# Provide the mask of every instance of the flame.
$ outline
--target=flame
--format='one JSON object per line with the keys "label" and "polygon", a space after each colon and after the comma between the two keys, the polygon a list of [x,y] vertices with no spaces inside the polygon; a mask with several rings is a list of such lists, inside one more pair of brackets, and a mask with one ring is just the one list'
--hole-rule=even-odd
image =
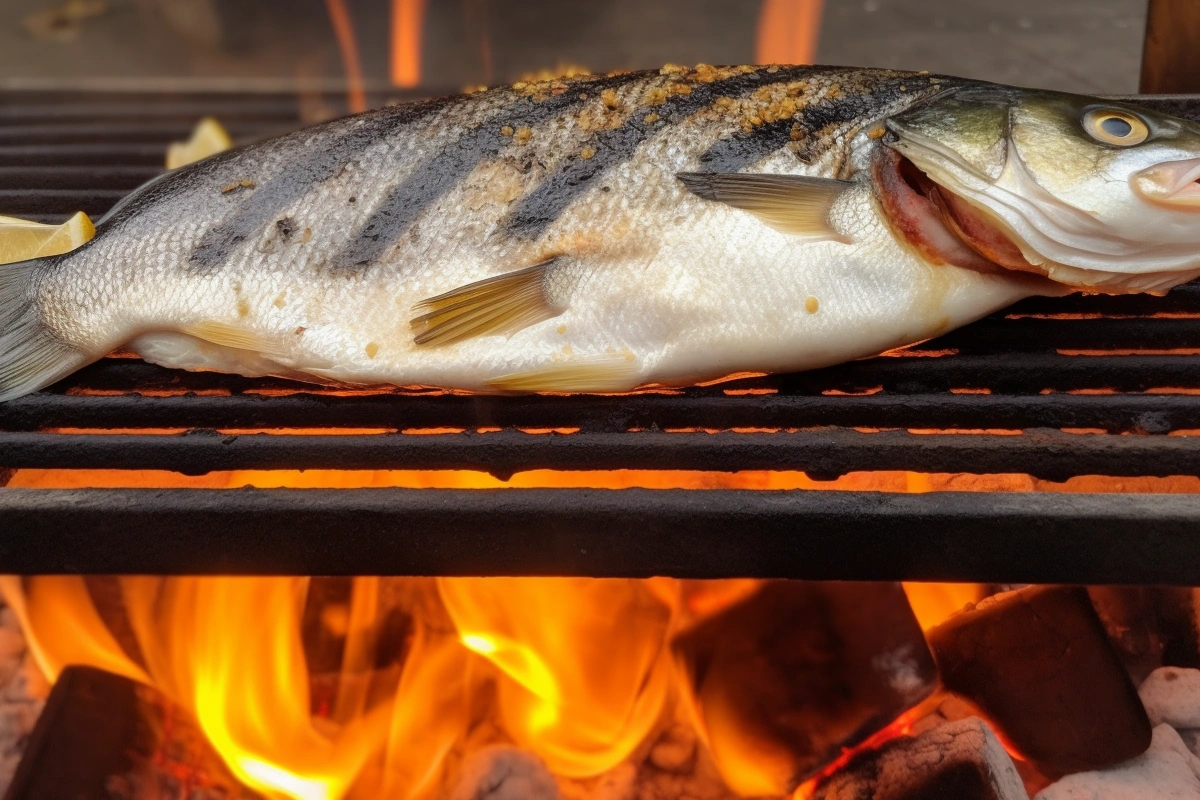
{"label": "flame", "polygon": [[303,800],[341,798],[371,752],[359,739],[364,733],[363,726],[379,726],[379,720],[368,718],[331,739],[315,728],[309,714],[309,686],[299,627],[307,581],[295,578],[261,578],[183,579],[125,578],[122,582],[132,623],[155,685],[192,710],[212,744],[222,753],[235,775],[250,787]]}
{"label": "flame", "polygon": [[617,766],[642,742],[660,718],[671,681],[671,669],[664,652],[671,611],[644,581],[557,578],[523,579],[502,578],[470,579],[440,579],[441,596],[466,646],[496,666],[499,709],[505,728],[517,743],[539,753],[553,772],[570,777],[591,777]]}
{"label": "flame", "polygon": [[523,722],[523,727],[533,734],[542,734],[560,721],[560,710],[563,704],[562,692],[552,670],[533,648],[518,642],[497,635],[464,632],[459,635],[464,645],[473,651],[485,656],[510,678],[520,684],[536,699]]}
{"label": "flame", "polygon": [[923,630],[927,631],[969,605],[981,601],[986,595],[986,587],[981,584],[957,583],[928,583],[906,582],[903,586],[914,613]]}
{"label": "flame", "polygon": [[[307,578],[176,578],[124,577],[119,579],[124,603],[144,664],[137,664],[109,632],[80,576],[51,577],[0,579],[0,590],[21,619],[39,667],[52,680],[69,664],[89,664],[150,684],[192,712],[209,740],[237,778],[266,797],[302,800],[337,800],[354,791],[370,797],[382,785],[388,797],[411,799],[428,797],[444,759],[463,729],[466,705],[461,676],[470,653],[453,638],[419,630],[393,697],[370,708],[361,692],[341,691],[332,718],[348,720],[343,724],[319,725],[310,712],[310,681],[299,631]],[[351,612],[351,624],[369,621],[373,578],[357,579],[360,601]],[[361,643],[347,642],[348,666],[361,666]],[[382,754],[382,767],[367,775],[368,762]]]}
{"label": "flame", "polygon": [[419,85],[421,78],[421,50],[422,32],[426,7],[426,0],[392,0],[392,28],[391,75],[393,85],[402,88],[411,88]]}
{"label": "flame", "polygon": [[382,787],[378,794],[364,794],[364,797],[402,798],[408,800],[431,797],[437,789],[447,758],[470,726],[470,699],[474,691],[473,662],[469,653],[454,636],[439,635],[427,629],[419,629],[408,660],[413,668],[405,670],[396,692],[392,719],[387,738]]}
{"label": "flame", "polygon": [[327,11],[337,40],[347,84],[347,108],[352,113],[360,113],[367,110],[367,104],[356,38],[352,20],[344,0],[326,0]]}
{"label": "flame", "polygon": [[[66,666],[73,664],[89,664],[132,679],[147,682],[147,675],[123,651],[94,608],[83,580],[77,577],[53,576],[31,579],[26,590],[18,576],[2,576],[0,580],[0,591],[20,622],[35,660],[42,673],[53,682]],[[53,638],[45,641],[33,633],[52,630]]]}
{"label": "flame", "polygon": [[[20,620],[39,668],[52,680],[69,664],[90,664],[154,686],[190,711],[235,776],[252,789],[273,800],[331,800],[384,797],[400,800],[429,800],[440,795],[481,718],[491,719],[515,743],[538,754],[555,774],[570,778],[595,777],[624,762],[655,732],[683,697],[667,643],[674,633],[746,599],[764,583],[758,580],[515,578],[392,579],[409,594],[403,606],[413,625],[403,655],[391,666],[375,665],[380,623],[389,608],[380,578],[355,578],[348,605],[326,605],[316,617],[345,642],[333,704],[314,715],[310,674],[302,634],[309,579],[262,577],[116,577],[127,625],[111,628],[113,608],[97,605],[85,579],[78,576],[0,577],[0,591]],[[770,764],[774,743],[757,736],[722,737],[723,750],[710,752],[735,789],[753,794],[766,789],[761,766]],[[905,587],[922,625],[927,628],[983,595],[982,585],[914,584]],[[698,698],[709,726],[731,725],[738,715],[705,698]],[[914,709],[855,749],[906,733],[919,712]],[[134,640],[111,633],[120,627]]]}
{"label": "flame", "polygon": [[758,64],[809,64],[814,62],[819,34],[823,0],[763,0],[759,18],[756,43],[756,59]]}
{"label": "flame", "polygon": [[664,652],[672,615],[670,600],[677,582],[667,580],[509,579],[442,579],[435,585],[454,630],[418,624],[393,691],[381,702],[354,676],[371,672],[380,590],[378,578],[356,578],[349,610],[327,616],[347,638],[336,699],[326,719],[313,719],[309,673],[300,632],[308,579],[251,577],[124,577],[117,579],[138,655],[133,657],[110,631],[81,576],[0,577],[0,589],[21,620],[40,669],[52,680],[69,664],[90,664],[154,686],[189,710],[237,779],[266,797],[311,800],[383,796],[416,800],[432,797],[441,784],[444,767],[471,728],[471,708],[485,679],[494,683],[497,720],[514,741],[537,752],[558,775],[592,777],[621,764],[660,722],[671,688],[672,672]]}

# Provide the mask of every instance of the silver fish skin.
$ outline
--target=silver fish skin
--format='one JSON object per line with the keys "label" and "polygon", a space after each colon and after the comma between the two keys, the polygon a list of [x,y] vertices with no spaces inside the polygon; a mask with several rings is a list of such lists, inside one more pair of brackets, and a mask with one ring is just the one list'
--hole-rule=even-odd
{"label": "silver fish skin", "polygon": [[1033,294],[1061,294],[1075,287],[1048,279],[1039,264],[995,262],[970,226],[980,204],[939,199],[944,225],[898,177],[899,151],[931,175],[944,153],[928,151],[927,113],[944,97],[990,85],[925,74],[827,67],[701,67],[544,81],[372,111],[231,151],[164,175],[129,196],[100,221],[93,241],[64,256],[0,266],[0,401],[22,396],[124,346],[163,366],[351,384],[425,385],[484,392],[627,391],[646,384],[683,385],[736,373],[789,371],[831,365],[931,338]]}

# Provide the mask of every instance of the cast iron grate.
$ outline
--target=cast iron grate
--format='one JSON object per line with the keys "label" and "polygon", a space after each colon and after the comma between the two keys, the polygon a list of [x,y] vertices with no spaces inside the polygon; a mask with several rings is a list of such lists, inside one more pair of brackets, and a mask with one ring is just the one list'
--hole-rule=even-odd
{"label": "cast iron grate", "polygon": [[[522,470],[797,470],[823,481],[854,472],[1017,473],[1052,482],[1093,475],[1134,478],[1200,475],[1200,438],[1180,434],[1200,428],[1200,283],[1158,297],[1083,297],[1028,301],[908,352],[802,374],[743,379],[707,387],[621,396],[484,397],[404,390],[333,392],[288,382],[167,371],[130,359],[108,358],[44,392],[0,406],[0,486],[18,469],[164,470],[189,475],[232,470],[479,470],[504,478]],[[644,575],[762,575],[821,578],[1200,583],[1200,495],[953,492],[907,495],[854,491],[630,490],[378,490],[6,489],[0,492],[0,568],[8,571]],[[302,102],[283,95],[39,94],[0,92],[0,213],[57,221],[78,208],[97,216],[128,191],[158,172],[167,141],[185,138],[197,118],[212,113],[244,140],[299,125]],[[1154,100],[1199,117],[1200,100]]]}

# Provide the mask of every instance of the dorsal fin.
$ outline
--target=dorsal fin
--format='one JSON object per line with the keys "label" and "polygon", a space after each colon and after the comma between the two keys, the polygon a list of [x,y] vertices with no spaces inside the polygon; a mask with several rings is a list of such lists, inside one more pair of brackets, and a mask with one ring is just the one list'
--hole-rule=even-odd
{"label": "dorsal fin", "polygon": [[527,268],[471,283],[418,303],[412,310],[420,315],[410,321],[417,345],[447,344],[482,335],[513,333],[535,323],[557,316],[563,309],[554,308],[547,299],[544,289],[547,275],[557,259],[553,258]]}
{"label": "dorsal fin", "polygon": [[847,181],[802,176],[734,173],[686,173],[676,175],[691,193],[703,199],[722,203],[753,214],[775,229],[785,233],[846,242],[850,241],[832,229],[828,219],[830,210],[837,197],[855,184]]}

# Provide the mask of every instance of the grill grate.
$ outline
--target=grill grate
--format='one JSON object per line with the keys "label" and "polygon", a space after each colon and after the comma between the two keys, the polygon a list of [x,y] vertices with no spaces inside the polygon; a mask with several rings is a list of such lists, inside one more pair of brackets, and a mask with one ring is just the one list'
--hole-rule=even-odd
{"label": "grill grate", "polygon": [[[14,469],[164,470],[189,475],[232,470],[479,470],[504,479],[522,470],[797,470],[823,481],[853,472],[1018,473],[1053,482],[1091,475],[1126,477],[1200,476],[1200,438],[1181,434],[1200,427],[1200,336],[1200,283],[1165,296],[1037,298],[903,353],[802,374],[743,379],[708,387],[620,396],[482,397],[414,390],[333,392],[283,381],[173,372],[122,357],[107,359],[41,393],[0,406],[0,486]],[[137,572],[678,575],[687,576],[764,575],[815,578],[1200,583],[1200,551],[1190,539],[1200,523],[1200,496],[950,492],[910,495],[863,492],[528,489],[505,491],[409,490],[7,489],[0,491],[0,565],[12,572]],[[184,138],[200,115],[216,115],[237,138],[254,138],[297,126],[302,104],[290,96],[39,94],[0,92],[0,213],[56,221],[79,208],[97,216],[126,192],[158,172],[167,141]],[[1200,101],[1171,99],[1171,109],[1200,116]]]}

